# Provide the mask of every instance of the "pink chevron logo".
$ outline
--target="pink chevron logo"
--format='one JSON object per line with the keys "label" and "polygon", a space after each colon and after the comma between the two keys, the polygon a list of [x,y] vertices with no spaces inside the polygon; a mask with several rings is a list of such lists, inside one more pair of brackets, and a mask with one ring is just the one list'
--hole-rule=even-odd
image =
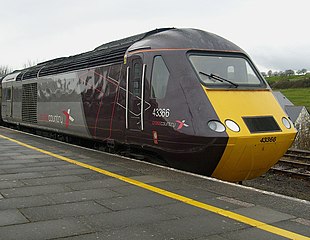
{"label": "pink chevron logo", "polygon": [[65,121],[66,128],[68,128],[71,121],[72,123],[74,120],[74,119],[70,114],[70,109],[66,110],[68,111],[63,111],[63,112],[66,117],[66,123]]}
{"label": "pink chevron logo", "polygon": [[181,120],[176,120],[176,121],[179,125],[177,128],[177,130],[182,129],[184,127],[188,127],[189,125],[185,123],[185,120],[179,121]]}

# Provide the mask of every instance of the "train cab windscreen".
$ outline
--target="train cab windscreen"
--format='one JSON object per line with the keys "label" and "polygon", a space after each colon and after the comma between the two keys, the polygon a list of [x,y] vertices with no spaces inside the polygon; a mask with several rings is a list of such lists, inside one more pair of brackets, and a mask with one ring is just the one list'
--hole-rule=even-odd
{"label": "train cab windscreen", "polygon": [[266,84],[264,82],[251,65],[247,60],[247,59],[240,56],[218,55],[189,54],[189,59],[193,66],[201,82],[206,86],[212,88],[266,88]]}

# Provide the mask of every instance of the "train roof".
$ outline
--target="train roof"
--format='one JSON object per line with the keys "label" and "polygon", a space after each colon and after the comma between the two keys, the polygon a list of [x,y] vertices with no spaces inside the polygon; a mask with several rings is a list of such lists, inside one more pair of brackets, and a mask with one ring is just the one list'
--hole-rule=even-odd
{"label": "train roof", "polygon": [[127,51],[133,51],[136,49],[150,48],[153,49],[200,49],[214,51],[219,51],[244,52],[242,49],[233,43],[215,34],[208,32],[196,29],[189,29],[191,28],[183,29],[179,29],[176,28],[160,32],[156,34],[149,35],[133,44]]}
{"label": "train roof", "polygon": [[194,29],[161,28],[119,40],[107,43],[100,46],[91,51],[76,55],[67,57],[63,57],[39,63],[35,66],[18,71],[20,73],[15,78],[17,81],[56,74],[86,68],[94,67],[100,65],[118,62],[122,62],[125,54],[129,52],[144,48],[153,49],[165,49],[169,48],[176,49],[203,49],[215,51],[234,51],[243,52],[243,50],[236,45],[225,39],[214,34],[200,30]]}

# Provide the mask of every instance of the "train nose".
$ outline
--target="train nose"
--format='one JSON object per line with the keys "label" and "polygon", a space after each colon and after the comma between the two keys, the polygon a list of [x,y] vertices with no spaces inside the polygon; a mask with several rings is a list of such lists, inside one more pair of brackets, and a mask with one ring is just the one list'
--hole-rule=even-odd
{"label": "train nose", "polygon": [[281,157],[291,145],[297,132],[283,110],[274,97],[271,91],[267,89],[257,91],[253,90],[235,91],[237,90],[225,91],[204,89],[218,116],[218,120],[225,126],[225,132],[228,136],[228,142],[219,162],[212,174],[213,177],[235,182],[258,177],[270,169]]}
{"label": "train nose", "polygon": [[281,134],[273,134],[271,135],[261,134],[254,136],[248,136],[231,138],[219,163],[212,175],[213,177],[228,181],[235,182],[255,178],[263,174],[269,170],[283,155],[290,146],[295,137],[294,133]]}

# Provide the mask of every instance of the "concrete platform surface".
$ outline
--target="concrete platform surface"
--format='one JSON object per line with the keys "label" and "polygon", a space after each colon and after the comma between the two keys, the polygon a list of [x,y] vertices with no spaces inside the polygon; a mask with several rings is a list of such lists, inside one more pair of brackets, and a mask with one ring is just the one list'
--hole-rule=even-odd
{"label": "concrete platform surface", "polygon": [[270,240],[291,239],[310,239],[310,202],[295,199],[194,175],[181,172],[109,154],[82,148],[18,132],[0,127],[0,240],[21,239],[25,240],[60,239],[80,240],[105,239],[178,239],[241,240],[266,239]]}

